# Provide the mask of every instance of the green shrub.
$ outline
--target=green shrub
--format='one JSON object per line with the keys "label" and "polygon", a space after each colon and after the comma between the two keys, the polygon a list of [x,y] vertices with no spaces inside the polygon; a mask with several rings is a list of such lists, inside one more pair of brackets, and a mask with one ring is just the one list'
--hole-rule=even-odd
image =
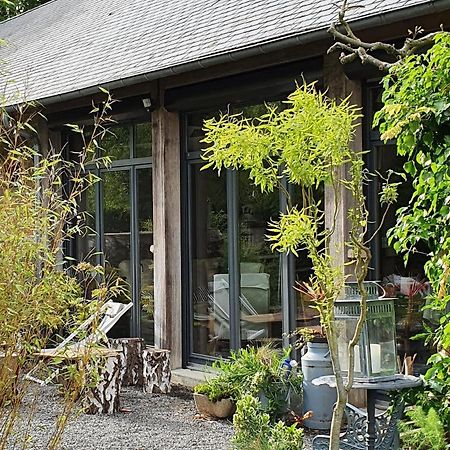
{"label": "green shrub", "polygon": [[235,385],[224,377],[214,378],[204,383],[198,385],[194,387],[194,392],[208,396],[209,400],[214,402],[219,401],[225,398],[229,398],[235,400],[237,400],[238,393]]}
{"label": "green shrub", "polygon": [[420,405],[406,413],[407,420],[400,423],[401,438],[403,444],[403,448],[410,450],[445,450],[450,448],[446,441],[444,426],[436,411],[432,407],[427,413]]}
{"label": "green shrub", "polygon": [[442,353],[436,353],[430,357],[429,362],[432,365],[423,378],[423,384],[419,387],[406,390],[397,395],[402,398],[406,405],[414,407],[420,407],[426,415],[432,408],[434,410],[447,433],[447,439],[450,445],[450,357],[446,356]]}
{"label": "green shrub", "polygon": [[295,368],[287,368],[289,357],[289,351],[281,352],[269,346],[264,346],[259,348],[249,347],[231,353],[230,360],[219,360],[212,365],[218,372],[218,377],[197,386],[194,392],[206,394],[210,400],[215,401],[225,398],[233,398],[236,402],[240,398],[249,393],[255,397],[259,396],[263,404],[262,408],[268,413],[272,419],[280,417],[285,409],[288,395],[293,393],[300,397],[302,393],[302,374]]}
{"label": "green shrub", "polygon": [[[50,358],[44,361],[36,355],[43,349],[55,346],[60,336],[67,336],[85,322],[86,318],[99,311],[105,302],[125,292],[125,287],[106,278],[102,268],[84,262],[72,267],[70,258],[64,259],[63,249],[67,243],[77,236],[86,232],[86,215],[79,211],[82,196],[99,180],[96,176],[85,171],[86,164],[102,166],[109,163],[109,158],[98,158],[99,144],[110,121],[108,116],[113,100],[105,91],[106,97],[102,105],[93,109],[94,121],[88,138],[78,126],[70,126],[72,132],[78,134],[83,143],[79,152],[71,154],[72,160],[64,159],[65,149],[58,149],[37,133],[34,124],[43,120],[35,105],[25,103],[6,109],[4,105],[9,100],[0,96],[0,257],[0,448],[28,448],[35,408],[22,408],[24,399],[29,400],[40,392],[32,390],[24,376],[33,368],[33,376],[46,378],[57,366],[59,373],[58,380],[65,384],[63,408],[57,417],[54,429],[45,445],[50,450],[58,447],[63,431],[86,389],[94,378],[94,344],[87,345],[76,362],[67,364],[62,358]],[[76,337],[80,340],[98,331],[98,320],[93,320],[88,328],[83,329]]]}
{"label": "green shrub", "polygon": [[278,421],[275,425],[271,426],[271,420],[269,414],[263,411],[262,405],[259,400],[250,394],[246,394],[237,402],[237,409],[233,419],[233,422],[236,432],[232,442],[234,450],[297,450],[302,448],[302,442],[303,430],[296,428],[296,425],[286,426],[282,421]]}

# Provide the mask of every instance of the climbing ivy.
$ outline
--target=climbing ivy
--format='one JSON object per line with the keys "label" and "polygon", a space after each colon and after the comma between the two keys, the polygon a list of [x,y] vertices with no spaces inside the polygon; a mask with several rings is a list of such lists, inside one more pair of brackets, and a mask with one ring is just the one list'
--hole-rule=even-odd
{"label": "climbing ivy", "polygon": [[383,81],[384,90],[383,99],[384,107],[375,115],[375,125],[379,125],[383,140],[396,139],[398,153],[408,158],[403,168],[412,181],[413,192],[409,205],[397,210],[397,220],[394,228],[390,230],[389,238],[395,250],[404,254],[406,261],[412,253],[418,252],[418,244],[426,244],[430,253],[425,269],[433,290],[428,307],[440,315],[437,333],[428,335],[441,348],[450,350],[450,315],[446,309],[450,299],[450,97],[450,34],[442,33],[435,37],[435,44],[425,54],[408,56],[401,65],[393,68]]}
{"label": "climbing ivy", "polygon": [[[406,157],[404,172],[412,180],[413,192],[409,204],[398,210],[396,223],[389,233],[389,240],[397,252],[404,254],[405,261],[424,244],[428,249],[428,261],[425,266],[425,271],[432,287],[432,293],[427,300],[427,308],[433,311],[434,322],[426,326],[426,333],[420,336],[436,345],[438,352],[429,359],[430,368],[424,378],[425,388],[418,393],[413,393],[412,404],[422,406],[426,414],[439,414],[439,423],[443,424],[448,446],[450,442],[450,228],[450,34],[442,33],[435,37],[435,43],[426,53],[407,57],[403,63],[393,68],[383,81],[384,89],[383,99],[384,107],[375,115],[375,125],[379,125],[383,140],[396,139],[398,153]],[[407,437],[415,436],[421,439],[430,432],[427,421],[417,416],[414,424],[415,428]]]}

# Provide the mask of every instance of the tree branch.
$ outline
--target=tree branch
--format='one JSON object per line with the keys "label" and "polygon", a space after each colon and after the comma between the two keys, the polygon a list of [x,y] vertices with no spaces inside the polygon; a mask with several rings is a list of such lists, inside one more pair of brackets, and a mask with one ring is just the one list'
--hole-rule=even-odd
{"label": "tree branch", "polygon": [[[425,47],[433,44],[434,39],[438,32],[433,32],[419,38],[415,38],[422,30],[418,27],[412,34],[413,37],[406,38],[404,43],[400,49],[391,44],[378,41],[374,42],[364,42],[355,35],[345,18],[346,13],[352,8],[348,5],[348,0],[343,0],[338,15],[338,20],[330,25],[328,32],[333,36],[336,41],[328,50],[327,54],[340,50],[342,51],[339,57],[341,63],[346,64],[358,59],[364,64],[370,64],[382,71],[388,71],[392,67],[399,64],[401,60],[410,55]],[[398,60],[393,62],[375,57],[371,54],[377,51],[382,52],[388,56],[393,56]],[[341,27],[342,31],[337,28]]]}

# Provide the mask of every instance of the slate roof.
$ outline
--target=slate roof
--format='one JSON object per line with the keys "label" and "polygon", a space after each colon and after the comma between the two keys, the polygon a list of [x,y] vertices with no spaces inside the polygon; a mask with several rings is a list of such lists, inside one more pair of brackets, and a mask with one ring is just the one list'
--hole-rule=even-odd
{"label": "slate roof", "polygon": [[[158,77],[164,69],[180,67],[194,61],[206,61],[212,57],[296,36],[301,36],[319,30],[325,30],[336,16],[336,7],[333,0],[53,0],[46,4],[0,24],[0,37],[7,41],[8,45],[0,49],[0,59],[6,61],[7,70],[14,81],[7,89],[25,92],[28,100],[45,99],[124,79],[130,81],[138,75],[147,74],[151,77]],[[432,0],[359,0],[358,4],[365,7],[356,9],[349,18],[361,19],[433,2]]]}

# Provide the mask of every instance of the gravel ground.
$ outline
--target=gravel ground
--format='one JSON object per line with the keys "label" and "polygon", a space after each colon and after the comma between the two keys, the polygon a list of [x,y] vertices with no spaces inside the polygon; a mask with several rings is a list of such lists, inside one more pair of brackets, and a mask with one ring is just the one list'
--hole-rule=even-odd
{"label": "gravel ground", "polygon": [[[211,421],[197,418],[194,404],[191,393],[183,388],[175,387],[170,395],[145,394],[136,388],[125,388],[122,394],[122,407],[129,412],[122,412],[113,416],[81,414],[71,420],[65,431],[62,443],[63,450],[168,450],[177,449],[228,450],[233,432],[231,421]],[[45,387],[38,398],[30,428],[32,436],[30,450],[44,450],[54,428],[54,424],[60,409],[60,400],[54,387]],[[306,435],[304,449],[311,449],[309,436]],[[24,436],[24,428],[19,429],[17,435]],[[7,450],[11,450],[15,447],[11,445]],[[27,403],[31,405],[31,398]]]}

